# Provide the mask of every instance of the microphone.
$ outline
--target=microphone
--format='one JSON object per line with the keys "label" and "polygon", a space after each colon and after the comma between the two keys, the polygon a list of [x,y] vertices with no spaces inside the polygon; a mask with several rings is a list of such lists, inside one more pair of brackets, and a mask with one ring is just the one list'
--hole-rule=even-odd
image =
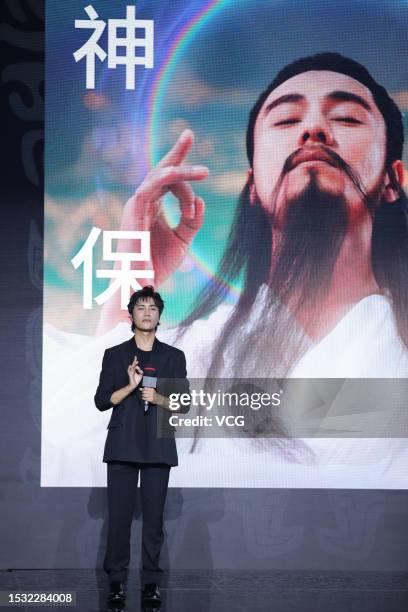
{"label": "microphone", "polygon": [[[145,387],[152,388],[156,389],[157,385],[156,368],[152,367],[145,367],[144,372],[148,371],[148,374],[143,376],[142,381],[142,386]],[[149,403],[146,399],[144,402],[144,409],[145,415],[148,411],[149,407]]]}

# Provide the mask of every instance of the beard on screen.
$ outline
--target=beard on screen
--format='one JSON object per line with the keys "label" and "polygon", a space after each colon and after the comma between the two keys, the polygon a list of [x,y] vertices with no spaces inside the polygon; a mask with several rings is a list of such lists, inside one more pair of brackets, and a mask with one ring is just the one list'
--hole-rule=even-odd
{"label": "beard on screen", "polygon": [[[275,248],[272,238],[272,269],[270,285],[276,296],[287,304],[290,300],[292,312],[297,312],[300,308],[318,303],[329,286],[335,264],[347,231],[348,221],[348,213],[345,195],[325,190],[320,186],[318,175],[314,169],[310,169],[308,182],[303,190],[297,195],[286,201],[281,238]],[[361,204],[373,215],[379,201],[383,182],[382,177],[369,194],[365,189],[359,177],[343,159],[329,148],[322,147],[335,166],[345,173],[362,199]],[[287,159],[271,198],[271,209],[275,211],[278,194],[285,177],[293,168],[299,149]]]}
{"label": "beard on screen", "polygon": [[295,312],[301,307],[312,305],[322,297],[330,282],[333,270],[346,233],[348,219],[347,204],[344,196],[325,191],[321,188],[315,172],[311,170],[308,183],[300,193],[286,202],[281,235],[276,248],[272,240],[273,258],[270,285],[276,297],[288,304],[291,303],[291,310]]}
{"label": "beard on screen", "polygon": [[[311,342],[295,315],[301,308],[318,304],[330,282],[335,264],[347,230],[348,216],[347,205],[344,195],[333,194],[322,189],[315,172],[311,171],[305,188],[295,196],[287,200],[277,244],[272,220],[272,271],[268,284],[269,289],[264,292],[262,308],[246,328],[244,336],[238,324],[229,336],[227,342],[234,367],[234,377],[255,377],[276,378],[285,377],[293,365],[310,346]],[[271,199],[272,211],[276,205],[276,199],[285,174],[283,171]],[[246,320],[252,316],[248,313]]]}

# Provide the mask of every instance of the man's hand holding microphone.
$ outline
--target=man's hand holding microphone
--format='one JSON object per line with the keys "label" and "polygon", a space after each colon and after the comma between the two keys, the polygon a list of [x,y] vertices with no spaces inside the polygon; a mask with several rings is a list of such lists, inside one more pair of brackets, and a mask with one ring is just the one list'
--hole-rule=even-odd
{"label": "man's hand holding microphone", "polygon": [[[142,384],[149,384],[149,386],[144,386],[139,389],[141,399],[143,400],[146,414],[149,404],[154,404],[163,408],[169,408],[169,401],[167,397],[163,396],[156,391],[155,386],[158,379],[151,376],[144,375],[143,371],[140,367],[136,356],[135,355],[133,362],[128,369],[129,383],[133,385],[133,390],[137,387],[142,379]],[[150,379],[152,386],[148,383]],[[153,368],[147,368],[151,370]]]}

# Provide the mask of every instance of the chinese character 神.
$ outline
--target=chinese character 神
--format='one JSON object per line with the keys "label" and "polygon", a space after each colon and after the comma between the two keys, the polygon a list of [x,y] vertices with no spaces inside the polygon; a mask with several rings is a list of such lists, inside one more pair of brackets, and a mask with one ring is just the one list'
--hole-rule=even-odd
{"label": "chinese character \u795e", "polygon": [[[136,19],[136,6],[126,6],[126,19],[108,19],[108,55],[97,43],[106,26],[105,21],[97,20],[98,14],[90,4],[84,9],[90,20],[75,20],[75,28],[86,28],[95,30],[88,41],[79,49],[73,53],[76,62],[86,57],[86,89],[95,89],[95,55],[102,62],[108,57],[108,68],[116,68],[118,64],[125,65],[126,73],[126,89],[135,89],[135,65],[142,65],[147,68],[153,68],[153,55],[154,33],[153,20],[146,20]],[[136,29],[144,31],[144,37],[136,37]],[[118,34],[119,29],[125,30],[125,36],[121,38]],[[136,47],[144,50],[144,54],[136,54]],[[125,54],[118,54],[118,50],[124,48]]]}
{"label": "chinese character \u795e", "polygon": [[[150,231],[103,231],[103,260],[122,262],[119,269],[106,270],[96,269],[96,277],[115,279],[109,285],[107,289],[93,299],[100,305],[104,303],[119,290],[121,291],[121,308],[126,311],[130,288],[136,291],[143,287],[137,282],[137,278],[154,279],[154,273],[153,269],[143,269],[139,270],[131,269],[131,263],[137,261],[150,262]],[[93,227],[82,247],[70,261],[76,270],[82,264],[84,265],[83,278],[83,309],[92,309],[93,300],[92,296],[93,274],[93,248],[101,232],[101,228]],[[140,240],[141,247],[139,252],[113,252],[111,242],[116,239],[131,239]]]}
{"label": "chinese character \u795e", "polygon": [[100,61],[105,61],[107,54],[97,43],[104,30],[106,25],[103,21],[97,20],[98,15],[93,7],[90,5],[84,9],[91,21],[85,20],[75,20],[75,28],[92,28],[94,31],[88,41],[79,49],[73,53],[75,61],[77,62],[86,57],[86,89],[94,89],[95,85],[95,57],[96,55]]}

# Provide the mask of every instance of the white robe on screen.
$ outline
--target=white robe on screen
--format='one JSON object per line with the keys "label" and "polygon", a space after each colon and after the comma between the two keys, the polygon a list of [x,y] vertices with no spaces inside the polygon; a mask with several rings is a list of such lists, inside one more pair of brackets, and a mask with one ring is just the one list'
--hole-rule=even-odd
{"label": "white robe on screen", "polygon": [[[268,440],[267,448],[251,439],[211,438],[200,440],[191,453],[192,439],[178,439],[179,466],[171,471],[170,486],[194,487],[365,488],[407,489],[408,450],[405,438],[382,437],[381,429],[384,413],[374,411],[363,415],[341,416],[338,406],[342,396],[338,387],[333,391],[317,382],[319,392],[327,403],[327,411],[322,426],[332,432],[339,431],[339,437],[324,437],[293,439],[281,441]],[[93,398],[98,382],[104,350],[132,337],[129,324],[121,323],[101,337],[90,337],[62,332],[49,325],[44,325],[43,372],[42,454],[42,486],[106,486],[106,466],[101,461],[110,411],[101,413],[94,407]],[[288,378],[311,379],[389,379],[408,378],[408,352],[399,338],[390,301],[383,295],[371,295],[358,302],[319,343],[312,343],[287,374]],[[176,343],[176,330],[160,326],[157,333],[159,339],[182,349],[186,356],[188,378],[204,379],[211,362],[213,348],[224,325],[231,315],[233,306],[221,305],[208,318],[195,321]],[[248,329],[259,318],[268,290],[265,284],[259,289],[248,323]],[[345,437],[344,430],[358,432],[360,426],[367,427],[367,418],[372,424],[373,437]],[[227,378],[233,356],[225,354],[223,377]],[[383,387],[393,402],[393,380],[387,380]],[[348,386],[339,388],[342,393],[348,393],[353,382],[348,380]],[[395,403],[401,405],[400,396]]]}

